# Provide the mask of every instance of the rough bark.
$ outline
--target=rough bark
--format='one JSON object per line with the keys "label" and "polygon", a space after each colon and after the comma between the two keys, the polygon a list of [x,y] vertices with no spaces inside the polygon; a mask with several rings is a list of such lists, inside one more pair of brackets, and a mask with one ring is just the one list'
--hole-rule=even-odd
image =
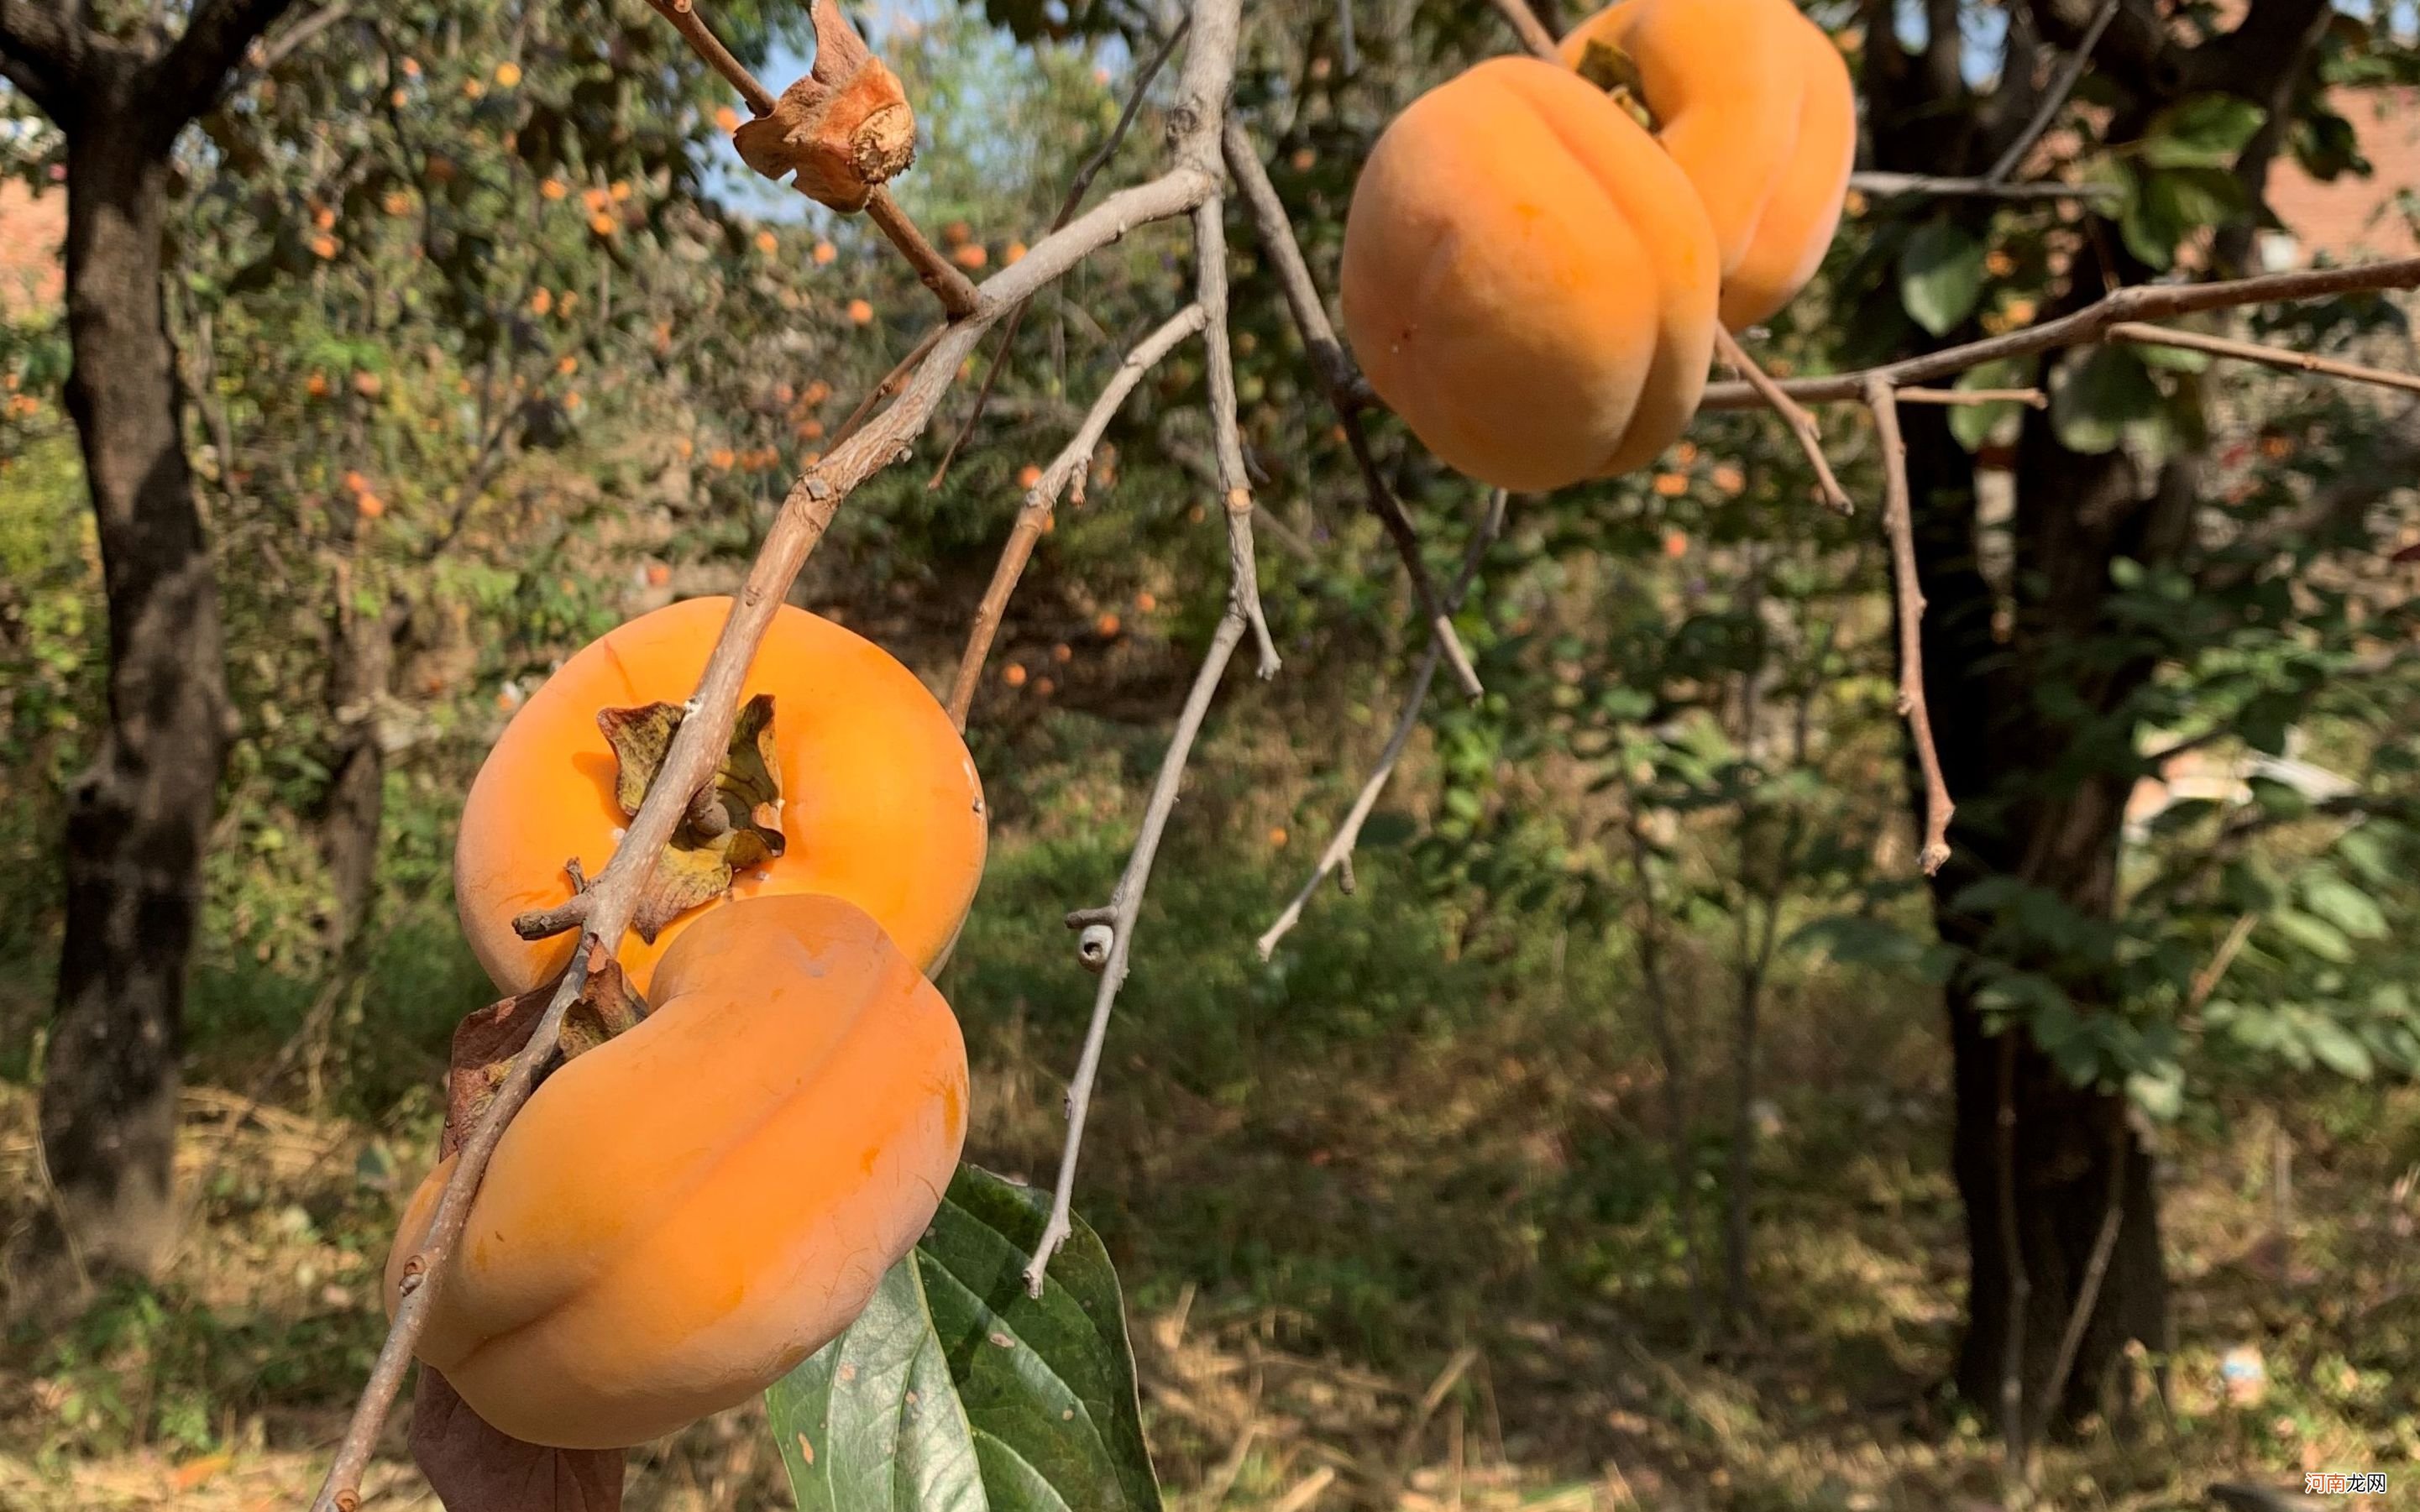
{"label": "rough bark", "polygon": [[359,612],[348,594],[339,594],[328,700],[338,735],[331,764],[332,778],[318,824],[321,855],[331,878],[334,907],[322,932],[330,959],[340,958],[358,934],[370,903],[382,823],[385,756],[377,718],[379,703],[392,691],[400,638],[409,626],[408,609],[398,601],[378,615]]}
{"label": "rough bark", "polygon": [[86,1269],[152,1270],[174,1233],[171,1179],[184,977],[201,905],[203,851],[228,736],[219,608],[212,565],[179,433],[179,394],[161,285],[168,179],[167,139],[137,94],[146,73],[122,68],[99,78],[69,129],[66,264],[72,364],[66,399],[79,430],[102,561],[111,651],[107,725],[94,761],[67,795],[64,938],[41,1102],[40,1136],[63,1234]]}

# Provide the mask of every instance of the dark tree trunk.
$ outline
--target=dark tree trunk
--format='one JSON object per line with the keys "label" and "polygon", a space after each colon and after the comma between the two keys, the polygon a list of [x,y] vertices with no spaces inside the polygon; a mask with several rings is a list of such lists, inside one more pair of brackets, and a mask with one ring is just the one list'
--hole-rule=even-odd
{"label": "dark tree trunk", "polygon": [[377,615],[364,614],[353,606],[351,593],[340,591],[329,689],[330,711],[340,734],[332,768],[334,774],[319,823],[321,855],[330,873],[335,907],[322,933],[331,959],[341,957],[359,935],[370,901],[382,819],[385,758],[378,725],[379,703],[391,692],[399,638],[405,633],[409,616],[400,601]]}
{"label": "dark tree trunk", "polygon": [[201,904],[202,858],[229,731],[214,573],[179,434],[179,394],[160,284],[169,168],[166,141],[128,69],[100,81],[68,134],[67,315],[73,359],[66,397],[81,436],[103,565],[112,658],[106,731],[93,763],[67,795],[64,938],[40,1108],[40,1138],[66,1237],[86,1269],[152,1270],[175,1233],[171,1181],[185,970]]}

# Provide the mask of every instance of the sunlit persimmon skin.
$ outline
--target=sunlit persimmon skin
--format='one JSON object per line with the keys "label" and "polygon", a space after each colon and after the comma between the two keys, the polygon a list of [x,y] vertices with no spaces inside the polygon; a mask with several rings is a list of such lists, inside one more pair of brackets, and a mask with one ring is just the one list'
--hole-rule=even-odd
{"label": "sunlit persimmon skin", "polygon": [[[932,970],[955,938],[980,881],[987,832],[978,775],[946,712],[910,671],[876,644],[823,618],[786,606],[778,611],[745,681],[742,701],[762,691],[774,695],[773,731],[782,767],[783,855],[735,876],[731,899],[814,891],[840,896],[869,911],[919,969]],[[510,927],[517,914],[560,905],[573,891],[563,862],[576,856],[590,878],[600,874],[628,820],[614,800],[615,758],[595,718],[599,709],[689,699],[728,613],[728,598],[682,600],[625,624],[573,656],[516,714],[477,774],[465,807],[454,862],[458,910],[471,947],[502,991],[516,995],[550,980],[567,963],[576,934],[525,942]],[[654,964],[687,926],[723,903],[709,903],[675,918],[652,945],[628,933],[618,954],[635,987],[650,997]]]}
{"label": "sunlit persimmon skin", "polygon": [[1354,350],[1373,388],[1438,457],[1469,475],[1507,488],[1538,492],[1640,466],[1673,440],[1696,409],[1710,363],[1719,271],[1707,216],[1673,160],[1601,89],[1541,59],[1504,57],[1483,63],[1416,100],[1385,130],[1363,169],[1348,213],[1341,280],[1343,315]]}
{"label": "sunlit persimmon skin", "polygon": [[1623,0],[1575,27],[1560,45],[1565,61],[1577,69],[1592,39],[1627,52],[1638,71],[1642,101],[1656,119],[1659,139],[1697,189],[1714,227],[1724,272],[1720,309],[1725,327],[1736,331],[1771,317],[1814,275],[1836,231],[1855,151],[1856,117],[1854,89],[1845,63],[1828,37],[1788,0]]}
{"label": "sunlit persimmon skin", "polygon": [[[652,1014],[634,1028],[565,1064],[541,1085],[506,1130],[479,1185],[458,1250],[427,1283],[437,1288],[418,1350],[491,1426],[526,1442],[571,1449],[636,1445],[752,1397],[849,1325],[886,1269],[912,1247],[936,1211],[962,1150],[969,1073],[959,1026],[944,1000],[866,914],[834,898],[793,895],[753,899],[706,912],[661,958]],[[408,1210],[386,1267],[388,1310],[454,1163],[451,1157],[429,1175]]]}

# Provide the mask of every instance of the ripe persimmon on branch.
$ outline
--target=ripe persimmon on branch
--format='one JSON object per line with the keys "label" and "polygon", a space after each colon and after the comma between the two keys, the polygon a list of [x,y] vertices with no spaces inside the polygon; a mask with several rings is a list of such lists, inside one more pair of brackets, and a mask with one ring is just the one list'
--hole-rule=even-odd
{"label": "ripe persimmon on branch", "polygon": [[[424,1284],[458,1243],[476,1186],[506,1126],[528,1099],[592,973],[614,957],[656,863],[699,789],[711,780],[730,739],[744,678],[769,624],[844,501],[871,476],[909,455],[958,370],[986,332],[1032,295],[1140,225],[1188,213],[1217,195],[1218,136],[1233,71],[1239,19],[1238,0],[1199,0],[1174,115],[1173,163],[1160,177],[1111,194],[986,282],[965,311],[930,341],[886,407],[793,483],[738,594],[657,777],[609,863],[560,921],[582,931],[578,948],[524,1048],[512,1059],[485,1111],[469,1130],[417,1252],[409,1258],[389,1331],[314,1505],[315,1512],[353,1512],[377,1436],[403,1382],[429,1312],[430,1291]],[[1220,671],[1244,625],[1239,586],[1211,658]],[[670,0],[668,12],[695,47],[712,35],[692,6]],[[707,54],[708,61],[739,85],[747,70]],[[838,15],[828,0],[818,0],[818,25]],[[1179,768],[1190,734],[1171,749]],[[1142,873],[1148,874],[1148,848],[1138,844]],[[740,84],[752,105],[766,95]]]}

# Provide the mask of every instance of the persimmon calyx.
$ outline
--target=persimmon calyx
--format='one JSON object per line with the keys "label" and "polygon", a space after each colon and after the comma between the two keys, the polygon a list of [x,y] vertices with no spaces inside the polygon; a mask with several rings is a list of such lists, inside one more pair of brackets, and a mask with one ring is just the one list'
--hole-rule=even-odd
{"label": "persimmon calyx", "polygon": [[[633,913],[631,926],[648,944],[678,915],[725,894],[737,873],[783,856],[786,841],[782,826],[780,765],[773,730],[774,700],[762,692],[747,702],[735,719],[728,749],[712,780],[694,795],[655,867]],[[617,760],[615,801],[627,815],[635,816],[658,776],[685,714],[681,705],[660,702],[638,707],[600,710],[597,720]]]}
{"label": "persimmon calyx", "polygon": [[734,133],[735,147],[752,170],[777,181],[795,173],[794,187],[828,207],[846,212],[862,209],[875,190],[913,163],[917,130],[914,116],[898,76],[873,54],[831,0],[814,0],[809,17],[816,38],[816,55],[809,74],[785,89],[768,115],[738,125]]}
{"label": "persimmon calyx", "polygon": [[1603,90],[1645,130],[1653,135],[1659,125],[1644,100],[1643,78],[1634,59],[1625,50],[1600,38],[1588,40],[1576,71]]}

